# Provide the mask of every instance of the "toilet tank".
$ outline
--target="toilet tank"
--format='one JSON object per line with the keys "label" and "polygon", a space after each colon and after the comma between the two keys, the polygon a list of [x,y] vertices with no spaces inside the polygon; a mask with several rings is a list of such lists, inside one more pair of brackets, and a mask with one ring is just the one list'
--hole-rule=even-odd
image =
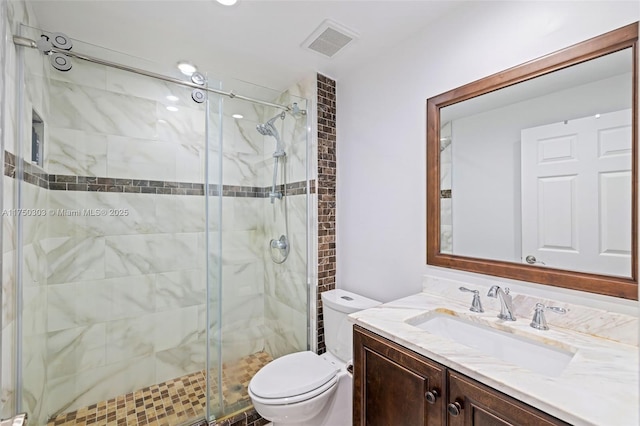
{"label": "toilet tank", "polygon": [[336,289],[321,293],[323,312],[324,335],[325,343],[327,350],[344,362],[351,360],[353,355],[352,332],[352,325],[346,317],[351,313],[370,308],[382,303],[344,290]]}

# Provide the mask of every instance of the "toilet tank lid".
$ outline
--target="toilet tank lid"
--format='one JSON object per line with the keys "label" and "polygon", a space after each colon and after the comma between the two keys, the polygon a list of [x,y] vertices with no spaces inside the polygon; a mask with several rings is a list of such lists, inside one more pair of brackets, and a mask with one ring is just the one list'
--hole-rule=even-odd
{"label": "toilet tank lid", "polygon": [[381,304],[381,302],[376,300],[370,299],[360,295],[339,289],[335,289],[321,293],[322,302],[329,307],[340,312],[347,313],[351,313],[370,308]]}
{"label": "toilet tank lid", "polygon": [[251,380],[249,386],[254,394],[262,398],[281,398],[292,397],[313,391],[331,380],[338,373],[336,368],[316,354],[310,351],[304,351],[291,354],[278,358],[264,366]]}

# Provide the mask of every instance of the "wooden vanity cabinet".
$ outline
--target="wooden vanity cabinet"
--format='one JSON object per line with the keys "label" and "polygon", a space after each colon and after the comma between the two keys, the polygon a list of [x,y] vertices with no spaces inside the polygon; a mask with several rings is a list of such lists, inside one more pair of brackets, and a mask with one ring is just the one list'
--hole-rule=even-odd
{"label": "wooden vanity cabinet", "polygon": [[568,425],[558,419],[499,392],[489,387],[456,372],[448,370],[448,399],[447,403],[452,405],[448,414],[448,426],[506,426],[510,425],[527,426]]}
{"label": "wooden vanity cabinet", "polygon": [[354,400],[353,425],[368,426],[385,426],[396,425],[409,426],[444,425],[446,420],[445,401],[443,397],[446,380],[446,368],[398,345],[392,344],[386,339],[355,325],[353,338],[354,346]]}
{"label": "wooden vanity cabinet", "polygon": [[471,426],[504,426],[508,425],[529,426],[568,425],[562,421],[478,382],[449,369],[444,366],[358,326],[354,326],[354,365],[353,426]]}

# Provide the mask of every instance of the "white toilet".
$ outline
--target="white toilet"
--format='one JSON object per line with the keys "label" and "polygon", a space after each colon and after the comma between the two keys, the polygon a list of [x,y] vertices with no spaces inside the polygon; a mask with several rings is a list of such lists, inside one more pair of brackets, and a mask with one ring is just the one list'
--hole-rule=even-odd
{"label": "white toilet", "polygon": [[250,381],[248,391],[257,412],[264,418],[273,422],[273,426],[287,425],[322,426],[352,426],[352,375],[346,370],[352,359],[352,325],[347,318],[348,314],[379,305],[380,302],[345,291],[336,289],[322,293],[323,314],[325,341],[327,352],[321,355],[308,351],[294,353],[279,358],[264,366]]}

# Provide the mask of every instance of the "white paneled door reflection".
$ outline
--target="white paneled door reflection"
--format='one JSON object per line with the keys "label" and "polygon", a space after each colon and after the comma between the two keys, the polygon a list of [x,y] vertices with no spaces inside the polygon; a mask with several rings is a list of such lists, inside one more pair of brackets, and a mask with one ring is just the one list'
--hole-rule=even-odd
{"label": "white paneled door reflection", "polygon": [[537,265],[601,274],[629,277],[631,273],[631,160],[632,148],[631,110],[624,110],[526,129],[521,131],[522,155],[522,243],[523,263],[527,256],[533,256]]}

